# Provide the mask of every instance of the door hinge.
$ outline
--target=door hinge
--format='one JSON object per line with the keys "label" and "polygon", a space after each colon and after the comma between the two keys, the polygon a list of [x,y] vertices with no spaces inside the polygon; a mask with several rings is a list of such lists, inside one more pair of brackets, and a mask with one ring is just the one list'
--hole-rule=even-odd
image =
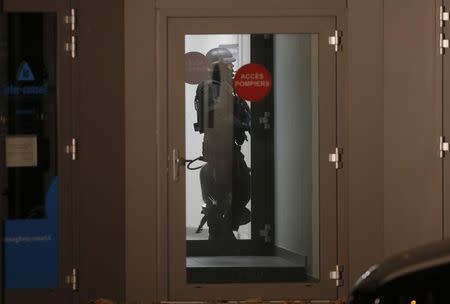
{"label": "door hinge", "polygon": [[[440,55],[444,55],[445,51],[445,49],[449,48],[450,44],[449,39],[446,39],[444,34],[442,31],[439,35],[439,51]],[[439,18],[440,28],[442,28],[445,26],[445,22],[447,22],[450,20],[450,16],[449,12],[446,12],[444,6],[440,6],[439,13]]]}
{"label": "door hinge", "polygon": [[72,269],[72,273],[68,275],[67,274],[65,278],[65,282],[67,285],[71,285],[72,290],[74,291],[78,290],[78,272],[76,268]]}
{"label": "door hinge", "polygon": [[65,153],[69,155],[71,155],[71,159],[74,160],[78,159],[77,158],[77,142],[75,138],[72,138],[71,144],[70,145],[66,145],[65,149]]}
{"label": "door hinge", "polygon": [[73,35],[72,34],[70,41],[65,44],[65,51],[70,54],[72,58],[76,58],[76,37]]}
{"label": "door hinge", "polygon": [[337,30],[336,29],[331,37],[330,35],[328,41],[329,45],[334,46],[335,53],[336,51],[337,53],[340,49],[341,43],[341,32]]}
{"label": "door hinge", "polygon": [[260,237],[264,237],[264,239],[266,243],[270,243],[271,242],[271,238],[270,234],[271,230],[272,229],[270,225],[266,224],[265,223],[264,229],[260,230],[259,233]]}
{"label": "door hinge", "polygon": [[338,287],[343,285],[343,273],[344,269],[342,265],[336,265],[335,268],[335,270],[329,272],[329,279],[331,280],[335,280],[336,282],[336,286]]}
{"label": "door hinge", "polygon": [[445,39],[445,37],[443,33],[440,33],[439,38],[440,36],[439,41],[440,55],[443,55],[445,49],[449,48],[450,45],[449,40],[450,39]]}
{"label": "door hinge", "polygon": [[329,162],[334,163],[336,169],[342,168],[342,149],[336,147],[334,153],[329,154]]}
{"label": "door hinge", "polygon": [[440,25],[441,29],[443,26],[444,28],[445,22],[450,20],[450,16],[449,12],[446,12],[444,6],[440,6],[440,15],[439,17],[440,21]]}
{"label": "door hinge", "polygon": [[70,25],[72,33],[76,28],[76,11],[75,9],[71,9],[70,14],[65,16],[64,19],[65,24]]}
{"label": "door hinge", "polygon": [[450,147],[449,142],[445,142],[444,140],[446,139],[442,136],[440,136],[439,151],[440,149],[440,158],[442,158],[446,155],[444,154],[450,150]]}
{"label": "door hinge", "polygon": [[71,57],[74,58],[76,57],[76,37],[74,31],[75,33],[77,23],[76,16],[76,12],[75,8],[70,10],[70,15],[65,15],[64,20],[65,24],[70,25],[71,30],[72,34],[70,38],[70,41],[65,43],[65,51],[69,53],[70,53]]}

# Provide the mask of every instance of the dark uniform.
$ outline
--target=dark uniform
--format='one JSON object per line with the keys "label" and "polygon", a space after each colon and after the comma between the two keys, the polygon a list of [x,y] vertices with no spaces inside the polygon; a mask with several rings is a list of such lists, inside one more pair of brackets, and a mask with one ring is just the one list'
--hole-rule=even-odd
{"label": "dark uniform", "polygon": [[235,239],[233,231],[237,231],[240,225],[250,223],[250,211],[246,208],[251,196],[251,184],[250,171],[241,152],[241,146],[247,138],[246,132],[250,131],[251,115],[250,108],[244,100],[234,94],[232,86],[232,78],[233,72],[231,63],[234,59],[229,51],[223,48],[212,49],[207,55],[211,66],[212,78],[199,84],[196,91],[195,104],[198,116],[198,121],[194,126],[195,130],[204,134],[203,145],[203,159],[207,163],[201,168],[200,175],[202,194],[204,203],[202,212],[204,216],[197,231],[201,231],[202,226],[207,222],[209,229],[209,239]]}

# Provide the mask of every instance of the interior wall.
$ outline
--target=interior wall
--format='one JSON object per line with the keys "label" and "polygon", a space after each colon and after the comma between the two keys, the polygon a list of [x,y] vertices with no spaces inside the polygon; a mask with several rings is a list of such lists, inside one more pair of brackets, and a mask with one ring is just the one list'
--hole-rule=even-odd
{"label": "interior wall", "polygon": [[318,222],[318,161],[315,157],[318,153],[318,100],[314,88],[318,87],[317,78],[312,77],[317,75],[317,46],[315,42],[317,38],[310,35],[289,35],[277,34],[274,39],[274,146],[275,170],[275,246],[282,248],[303,256],[307,258],[307,272],[314,277],[318,277],[317,256],[313,256],[313,246],[317,244],[318,234],[318,227],[312,225]]}

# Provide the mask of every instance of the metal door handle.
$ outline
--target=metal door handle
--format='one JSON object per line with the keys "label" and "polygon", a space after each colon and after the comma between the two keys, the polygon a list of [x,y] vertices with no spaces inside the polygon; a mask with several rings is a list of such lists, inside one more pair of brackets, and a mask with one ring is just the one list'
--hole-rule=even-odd
{"label": "metal door handle", "polygon": [[172,161],[173,177],[173,181],[176,182],[179,180],[179,169],[180,167],[185,165],[186,161],[183,157],[179,157],[177,149],[173,149],[172,154]]}

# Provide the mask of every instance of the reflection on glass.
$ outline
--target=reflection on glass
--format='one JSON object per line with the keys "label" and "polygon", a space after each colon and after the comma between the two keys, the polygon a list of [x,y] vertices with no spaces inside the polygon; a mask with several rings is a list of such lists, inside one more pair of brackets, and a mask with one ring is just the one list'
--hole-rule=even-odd
{"label": "reflection on glass", "polygon": [[56,15],[39,13],[16,13],[12,14],[0,14],[0,151],[0,206],[6,209],[7,219],[5,223],[5,284],[7,289],[40,288],[56,288],[58,277],[57,267],[58,260],[57,234],[58,230],[57,127],[56,76]]}
{"label": "reflection on glass", "polygon": [[[227,35],[185,35],[185,122],[186,158],[190,160],[186,176],[186,203],[187,283],[280,282],[312,282],[319,279],[319,224],[318,169],[318,55],[317,34],[233,34]],[[271,76],[271,90],[264,98],[250,102],[252,92],[239,96],[233,86],[233,79],[240,68],[249,63],[260,64]],[[249,74],[249,80],[260,80],[262,73]],[[256,88],[263,82],[254,82]]]}
{"label": "reflection on glass", "polygon": [[187,159],[201,158],[198,163],[205,165],[197,170],[187,170],[187,239],[193,240],[210,239],[247,239],[251,238],[250,213],[251,206],[250,197],[250,171],[248,167],[251,159],[249,130],[251,121],[249,105],[242,99],[233,95],[232,82],[234,71],[244,64],[249,62],[249,49],[240,49],[238,45],[249,44],[249,35],[218,35],[212,39],[210,35],[196,35],[186,40],[186,53],[199,52],[204,58],[194,58],[193,63],[201,61],[195,68],[203,70],[204,75],[191,75],[195,79],[192,84],[186,84],[186,138],[191,143],[186,146]]}

